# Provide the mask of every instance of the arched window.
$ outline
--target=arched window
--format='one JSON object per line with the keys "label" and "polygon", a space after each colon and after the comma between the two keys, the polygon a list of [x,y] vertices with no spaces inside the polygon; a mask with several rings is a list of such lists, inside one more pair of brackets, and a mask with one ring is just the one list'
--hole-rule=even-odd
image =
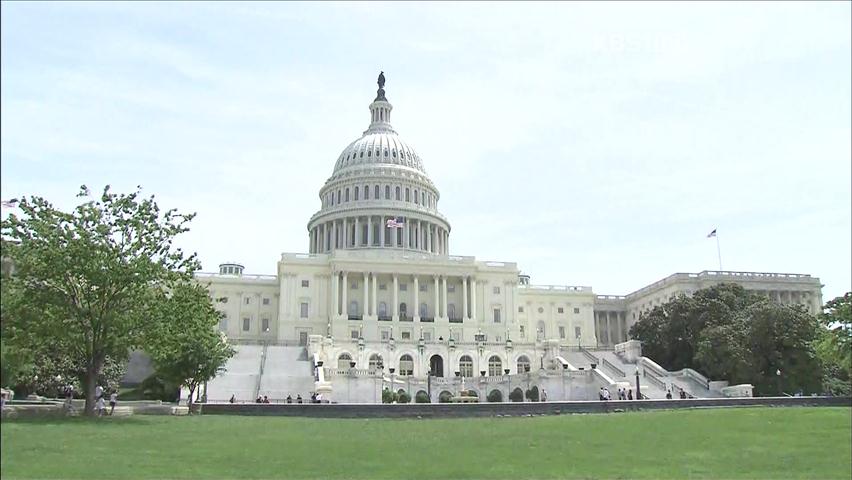
{"label": "arched window", "polygon": [[374,190],[374,198],[378,200],[380,197],[380,189],[379,185],[375,185]]}
{"label": "arched window", "polygon": [[405,200],[406,202],[410,202],[410,190],[407,186],[405,189]]}
{"label": "arched window", "polygon": [[360,157],[363,158],[364,156],[364,151],[361,151],[360,153]]}
{"label": "arched window", "polygon": [[391,197],[390,191],[391,193],[390,186],[385,185],[385,199],[390,199]]}
{"label": "arched window", "polygon": [[338,356],[337,367],[339,369],[350,369],[351,367],[350,362],[352,361],[352,357],[347,353],[343,353]]}
{"label": "arched window", "polygon": [[426,194],[423,192],[421,192],[421,204],[425,206],[426,204]]}
{"label": "arched window", "polygon": [[488,361],[489,366],[488,373],[489,376],[499,376],[503,374],[502,369],[502,364],[501,360],[498,356],[494,355],[489,358],[489,363]]}
{"label": "arched window", "polygon": [[345,190],[345,201],[348,202],[349,202],[350,199],[349,192],[350,194],[348,186]]}
{"label": "arched window", "polygon": [[375,152],[376,156],[379,157],[381,152],[379,148],[377,148]]}
{"label": "arched window", "polygon": [[367,200],[370,198],[370,193],[369,186],[365,185],[363,189],[364,195],[364,199]]}
{"label": "arched window", "polygon": [[413,194],[414,202],[417,204],[421,203],[420,202],[418,194],[418,190],[415,189]]}
{"label": "arched window", "polygon": [[517,360],[517,374],[525,373],[530,371],[530,362],[527,356],[520,356]]}
{"label": "arched window", "polygon": [[421,303],[419,309],[419,313],[420,317],[428,317],[428,307],[427,303],[423,302],[425,303]]}
{"label": "arched window", "polygon": [[378,308],[378,315],[381,317],[387,317],[387,304],[384,302],[380,302]]}
{"label": "arched window", "polygon": [[396,187],[395,188],[395,199],[397,200],[401,200],[401,191],[399,186],[398,186]]}
{"label": "arched window", "polygon": [[452,319],[456,319],[455,310],[455,306],[452,302],[447,305],[447,314],[448,318]]}
{"label": "arched window", "polygon": [[[371,157],[372,153],[372,150],[368,150],[367,152],[367,156],[370,157]],[[363,157],[363,152],[362,155]]]}
{"label": "arched window", "polygon": [[399,366],[399,374],[404,376],[407,375],[413,375],[413,368],[414,364],[413,359],[410,355],[405,354],[400,357]]}
{"label": "arched window", "polygon": [[341,198],[341,192],[339,189],[337,193],[336,203],[339,204],[340,204]]}
{"label": "arched window", "polygon": [[356,186],[354,188],[354,200],[359,200],[359,188],[360,187]]}
{"label": "arched window", "polygon": [[407,307],[406,303],[402,302],[404,303],[400,303],[399,308],[400,316],[402,317],[406,317],[407,313]]}
{"label": "arched window", "polygon": [[378,370],[380,364],[383,364],[382,358],[380,355],[376,354],[372,354],[369,359],[369,364],[368,369],[372,371],[374,370]]}
{"label": "arched window", "polygon": [[384,156],[387,157],[389,156],[389,152],[386,148],[384,151]]}
{"label": "arched window", "polygon": [[395,149],[393,149],[392,152],[392,157],[395,158],[397,157],[397,154]]}
{"label": "arched window", "polygon": [[460,358],[459,363],[459,372],[462,377],[473,377],[473,364],[472,359],[469,355],[465,355]]}

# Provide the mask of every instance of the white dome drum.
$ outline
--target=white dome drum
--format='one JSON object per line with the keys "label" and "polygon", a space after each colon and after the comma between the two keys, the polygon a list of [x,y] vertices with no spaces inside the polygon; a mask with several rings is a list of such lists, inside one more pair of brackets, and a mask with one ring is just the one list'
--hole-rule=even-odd
{"label": "white dome drum", "polygon": [[393,108],[385,97],[382,75],[378,95],[370,105],[371,123],[361,137],[348,145],[338,157],[332,174],[320,191],[321,209],[308,222],[310,253],[331,253],[338,249],[393,249],[410,250],[439,255],[447,255],[450,226],[448,220],[436,210],[440,194],[426,172],[421,159],[414,149],[400,138],[390,125],[390,114]]}

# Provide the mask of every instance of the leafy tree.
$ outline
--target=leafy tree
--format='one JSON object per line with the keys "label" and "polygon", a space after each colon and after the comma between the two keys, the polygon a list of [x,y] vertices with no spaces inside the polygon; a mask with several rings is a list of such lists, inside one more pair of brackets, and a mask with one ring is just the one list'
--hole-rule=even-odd
{"label": "leafy tree", "polygon": [[386,387],[382,392],[382,403],[386,403],[388,404],[393,403],[397,401],[399,397],[398,393],[391,390]]}
{"label": "leafy tree", "polygon": [[3,334],[11,332],[17,343],[38,352],[52,350],[64,352],[73,359],[82,361],[85,367],[79,379],[86,394],[86,414],[93,415],[95,386],[108,358],[123,362],[131,348],[140,347],[149,307],[157,290],[170,287],[175,281],[191,279],[199,264],[194,255],[185,256],[181,249],[173,247],[174,237],[185,231],[194,214],[182,214],[174,210],[162,212],[152,197],[143,198],[139,190],[129,194],[114,194],[107,185],[100,196],[92,197],[84,185],[77,196],[86,200],[69,212],[59,210],[42,197],[32,196],[18,201],[22,216],[12,214],[0,222],[3,255],[12,261],[16,271],[7,281],[12,301],[3,305],[9,316],[3,319]]}
{"label": "leafy tree", "polygon": [[152,311],[152,315],[146,328],[147,346],[146,350],[151,356],[158,376],[168,383],[187,386],[189,393],[190,404],[198,386],[214,377],[222,371],[227,360],[233,356],[235,352],[224,336],[216,330],[222,314],[214,308],[207,287],[193,282],[176,284],[172,290],[162,292],[158,301]]}
{"label": "leafy tree", "polygon": [[819,318],[822,327],[816,348],[818,357],[822,360],[824,371],[823,390],[834,395],[852,395],[852,292],[848,292],[826,303]]}
{"label": "leafy tree", "polygon": [[515,388],[509,395],[509,399],[513,402],[523,402],[524,396],[524,395],[523,391],[519,388]]}
{"label": "leafy tree", "polygon": [[[78,397],[82,392],[80,380],[85,371],[85,362],[78,358],[74,358],[60,351],[47,351],[39,353],[37,362],[23,375],[19,377],[14,389],[17,394],[25,395],[33,393],[51,397],[60,397],[64,386],[71,384],[75,393]],[[117,389],[121,379],[126,371],[126,361],[115,361],[110,357],[106,357],[102,369],[97,378],[96,385],[100,385],[108,390]]]}

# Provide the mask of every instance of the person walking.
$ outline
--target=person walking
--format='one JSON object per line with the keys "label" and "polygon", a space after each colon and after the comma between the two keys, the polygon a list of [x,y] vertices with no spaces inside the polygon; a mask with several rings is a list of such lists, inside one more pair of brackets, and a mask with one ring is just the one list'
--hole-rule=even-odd
{"label": "person walking", "polygon": [[672,394],[670,390],[668,390],[666,394],[666,399],[672,399]]}
{"label": "person walking", "polygon": [[236,394],[232,394],[232,395],[229,400],[229,403],[234,404],[236,400],[235,395]]}
{"label": "person walking", "polygon": [[110,396],[110,410],[109,415],[112,416],[114,412],[115,407],[117,403],[117,397],[118,395],[117,390],[113,390]]}
{"label": "person walking", "polygon": [[629,389],[627,393],[627,400],[633,400],[633,398],[632,389]]}

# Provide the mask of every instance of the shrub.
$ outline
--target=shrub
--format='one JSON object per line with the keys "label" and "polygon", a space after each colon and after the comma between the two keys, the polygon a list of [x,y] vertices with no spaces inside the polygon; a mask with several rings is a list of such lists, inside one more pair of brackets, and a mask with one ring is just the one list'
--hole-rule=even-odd
{"label": "shrub", "polygon": [[539,400],[539,390],[536,385],[531,388],[531,389],[527,390],[526,394],[526,398],[532,402],[538,402]]}
{"label": "shrub", "polygon": [[489,393],[486,398],[488,402],[502,402],[503,400],[502,392],[497,389],[495,389],[490,392]]}
{"label": "shrub", "polygon": [[448,391],[442,391],[439,396],[439,403],[450,403],[452,399],[453,395]]}
{"label": "shrub", "polygon": [[411,399],[410,395],[405,392],[401,392],[403,393],[398,394],[398,403],[403,403],[405,404],[410,403]]}
{"label": "shrub", "polygon": [[386,389],[383,390],[382,395],[382,403],[393,403],[398,400],[399,396],[397,393],[390,390],[386,388]]}
{"label": "shrub", "polygon": [[509,397],[510,401],[515,402],[522,402],[524,397],[524,395],[523,391],[519,388],[515,388],[511,393],[510,391]]}
{"label": "shrub", "polygon": [[430,399],[427,392],[421,390],[416,393],[415,398],[415,403],[431,403]]}

